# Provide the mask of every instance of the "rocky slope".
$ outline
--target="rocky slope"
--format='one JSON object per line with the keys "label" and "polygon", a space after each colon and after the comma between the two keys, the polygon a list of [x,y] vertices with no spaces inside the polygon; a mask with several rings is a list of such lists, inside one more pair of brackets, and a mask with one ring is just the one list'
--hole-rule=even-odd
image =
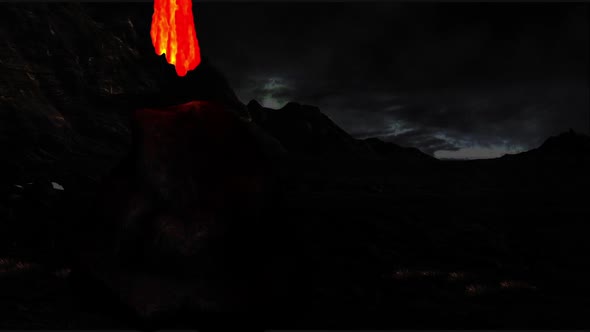
{"label": "rocky slope", "polygon": [[0,12],[0,69],[2,73],[0,80],[0,142],[5,158],[2,168],[4,174],[9,171],[19,176],[46,176],[63,181],[74,175],[79,181],[101,177],[129,148],[129,111],[139,107],[173,105],[195,100],[213,100],[227,104],[238,111],[244,107],[237,99],[221,74],[204,62],[197,70],[182,81],[177,78],[172,67],[153,55],[149,38],[139,38],[144,34],[135,27],[140,25],[136,20],[143,17],[142,12],[122,6],[120,12],[99,10],[91,5],[69,4],[26,4],[4,3]]}

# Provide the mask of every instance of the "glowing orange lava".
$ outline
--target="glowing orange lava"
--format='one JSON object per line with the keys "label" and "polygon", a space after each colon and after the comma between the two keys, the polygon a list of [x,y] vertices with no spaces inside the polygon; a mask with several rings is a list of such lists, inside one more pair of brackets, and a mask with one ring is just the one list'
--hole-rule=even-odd
{"label": "glowing orange lava", "polygon": [[155,0],[150,35],[157,55],[161,55],[165,53],[167,62],[175,66],[178,76],[185,76],[189,70],[192,70],[198,66],[201,61],[200,50],[194,24],[191,0]]}

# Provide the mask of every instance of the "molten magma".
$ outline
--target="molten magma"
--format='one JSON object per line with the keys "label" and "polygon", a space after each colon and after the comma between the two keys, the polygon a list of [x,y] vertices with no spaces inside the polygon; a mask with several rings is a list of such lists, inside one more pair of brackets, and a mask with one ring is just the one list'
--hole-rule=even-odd
{"label": "molten magma", "polygon": [[192,70],[198,66],[201,61],[200,50],[194,24],[191,0],[155,0],[151,29],[151,39],[157,55],[161,55],[165,53],[167,62],[175,66],[178,76],[185,76],[189,70]]}

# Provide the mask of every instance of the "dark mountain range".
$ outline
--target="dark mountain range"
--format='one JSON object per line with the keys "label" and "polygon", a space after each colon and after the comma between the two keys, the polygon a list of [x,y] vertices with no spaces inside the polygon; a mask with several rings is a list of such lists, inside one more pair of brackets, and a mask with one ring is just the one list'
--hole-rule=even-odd
{"label": "dark mountain range", "polygon": [[545,163],[550,162],[588,164],[590,161],[590,137],[571,130],[549,138],[539,147],[525,152],[513,155],[507,155],[503,157],[504,159],[528,161],[532,162]]}
{"label": "dark mountain range", "polygon": [[369,153],[368,149],[334,123],[316,107],[290,102],[278,111],[262,107],[258,102],[253,100],[247,106],[252,117],[255,122],[274,137],[278,139],[289,152],[301,155],[320,156],[360,156]]}
{"label": "dark mountain range", "polygon": [[[216,327],[238,321],[258,327],[281,326],[293,328],[587,328],[590,263],[587,259],[590,207],[587,203],[589,137],[571,132],[552,137],[536,150],[492,160],[441,161],[418,150],[375,139],[356,140],[315,107],[291,102],[276,111],[252,101],[245,105],[239,101],[223,75],[207,60],[181,80],[172,67],[153,54],[145,22],[149,20],[150,8],[125,5],[116,13],[101,10],[99,5],[61,4],[1,4],[0,9],[0,145],[4,156],[0,171],[0,328],[157,328]],[[220,320],[221,313],[234,315]]]}
{"label": "dark mountain range", "polygon": [[292,102],[286,104],[283,108],[276,110],[263,107],[253,99],[247,106],[253,121],[274,137],[278,139],[289,152],[302,156],[329,157],[367,158],[371,159],[380,158],[397,161],[401,163],[434,161],[436,159],[415,148],[405,148],[393,143],[381,141],[377,138],[359,140],[354,138],[339,127],[316,107]]}

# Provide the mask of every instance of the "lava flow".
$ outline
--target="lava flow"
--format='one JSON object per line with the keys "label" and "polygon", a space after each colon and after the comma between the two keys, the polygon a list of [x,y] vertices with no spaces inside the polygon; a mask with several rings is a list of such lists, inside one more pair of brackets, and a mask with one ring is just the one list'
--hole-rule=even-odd
{"label": "lava flow", "polygon": [[194,23],[191,0],[155,0],[150,35],[157,55],[161,55],[165,53],[167,62],[175,66],[178,76],[185,76],[189,70],[192,70],[198,66],[201,61],[200,51]]}

